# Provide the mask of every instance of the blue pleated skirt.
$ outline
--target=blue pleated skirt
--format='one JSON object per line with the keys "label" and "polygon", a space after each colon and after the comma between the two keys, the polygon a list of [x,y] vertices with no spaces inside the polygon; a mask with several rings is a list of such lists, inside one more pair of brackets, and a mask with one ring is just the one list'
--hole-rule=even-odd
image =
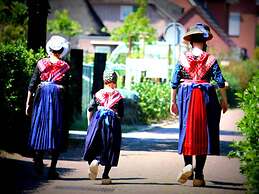
{"label": "blue pleated skirt", "polygon": [[62,98],[63,88],[61,85],[56,84],[52,82],[42,82],[37,89],[35,97],[33,106],[33,110],[31,124],[31,132],[29,138],[29,147],[33,150],[42,150],[46,151],[59,150],[63,143],[63,102]]}
{"label": "blue pleated skirt", "polygon": [[110,166],[117,166],[119,160],[121,141],[121,126],[120,121],[114,112],[110,110],[105,109],[101,109],[94,114],[89,126],[87,130],[87,134],[85,140],[85,146],[84,150],[83,159],[89,162],[95,159],[99,160],[100,164],[105,166],[109,165]]}

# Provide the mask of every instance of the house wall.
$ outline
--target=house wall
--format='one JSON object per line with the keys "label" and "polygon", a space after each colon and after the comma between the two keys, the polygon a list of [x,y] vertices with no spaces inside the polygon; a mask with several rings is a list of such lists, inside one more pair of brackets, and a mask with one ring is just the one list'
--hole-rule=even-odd
{"label": "house wall", "polygon": [[190,0],[169,0],[172,2],[178,5],[183,8],[184,8],[184,14],[188,12],[192,7],[192,6],[189,1]]}
{"label": "house wall", "polygon": [[[256,10],[258,10],[258,6],[256,6],[256,0],[239,0],[239,2],[231,4],[226,3],[226,0],[205,0],[205,4],[217,22],[228,35],[228,28],[229,12],[240,12],[241,17],[240,26],[240,36],[230,36],[231,39],[236,43],[238,47],[242,48],[246,48],[249,56],[252,56],[256,45],[256,24],[258,21],[256,15]],[[174,2],[178,5],[184,7],[184,13],[192,8],[192,6],[189,2],[189,0],[175,0]],[[219,46],[222,47],[226,47],[225,43]],[[192,18],[189,22],[194,20]],[[214,43],[218,45],[218,43]]]}
{"label": "house wall", "polygon": [[[127,5],[125,4],[93,4],[93,6],[96,12],[103,22],[106,27],[107,27],[109,31],[112,31],[113,29],[118,27],[122,25],[124,21],[120,20],[120,6],[123,5]],[[164,31],[169,22],[168,20],[161,17],[156,11],[153,6],[149,6],[147,11],[148,17],[150,20],[151,24],[157,31],[157,32],[156,36],[159,37]]]}
{"label": "house wall", "polygon": [[216,19],[219,24],[226,33],[228,34],[228,25],[229,13],[232,12],[239,12],[241,17],[240,26],[240,35],[238,36],[230,36],[231,39],[241,48],[246,48],[248,51],[248,56],[252,56],[255,47],[256,37],[256,9],[257,9],[255,0],[239,0],[239,2],[231,4],[228,4],[224,1],[219,1],[207,0],[207,4],[210,11]]}
{"label": "house wall", "polygon": [[[239,0],[239,3],[231,4],[227,5],[224,0],[220,0],[216,1],[212,0],[206,0],[207,6],[213,14],[214,18],[216,18],[218,22],[227,34],[228,32],[228,11],[237,11],[241,13],[240,36],[231,38],[240,48],[245,47],[248,51],[248,55],[252,56],[255,47],[256,37],[256,24],[258,21],[256,16],[256,12],[259,6],[256,6],[255,0]],[[108,29],[110,31],[116,27],[118,27],[124,22],[120,20],[120,5],[131,5],[134,0],[123,0],[119,1],[115,0],[111,1],[114,3],[107,3],[111,0],[91,0],[92,5],[96,12],[103,22]],[[89,30],[89,23],[91,22],[86,13],[86,5],[84,0],[75,0],[71,1],[67,0],[49,0],[51,8],[51,12],[48,17],[48,19],[52,19],[54,15],[55,10],[68,9],[70,14],[71,18],[78,21],[82,26],[86,35]],[[171,21],[163,16],[154,6],[148,6],[148,17],[150,18],[152,26],[157,30],[157,37],[159,37],[164,31],[166,27]],[[213,40],[209,41],[208,45],[216,45],[214,46],[218,51],[224,50],[228,50],[227,46],[220,38],[215,35]],[[184,14],[193,7],[189,1],[190,0],[167,0],[184,8]],[[188,19],[187,23],[184,25],[186,29],[191,25],[197,22],[203,21],[202,18],[197,15],[194,15],[193,18]],[[216,33],[212,28],[212,33],[216,35]],[[77,41],[73,38],[72,42]]]}
{"label": "house wall", "polygon": [[226,33],[228,32],[228,25],[229,9],[229,5],[223,1],[209,1],[211,2],[207,2],[208,9],[209,9],[213,16],[216,20],[217,22]]}
{"label": "house wall", "polygon": [[236,37],[231,37],[232,40],[241,48],[246,48],[248,52],[248,56],[251,57],[253,54],[256,44],[256,16],[252,14],[243,14],[241,15],[240,32],[240,36]]}
{"label": "house wall", "polygon": [[231,12],[240,12],[241,17],[240,26],[240,36],[230,38],[238,45],[242,48],[246,48],[248,52],[248,56],[251,57],[253,54],[256,44],[256,24],[257,20],[256,13],[256,9],[257,9],[255,0],[240,0],[240,2],[239,3],[230,5],[229,10]]}

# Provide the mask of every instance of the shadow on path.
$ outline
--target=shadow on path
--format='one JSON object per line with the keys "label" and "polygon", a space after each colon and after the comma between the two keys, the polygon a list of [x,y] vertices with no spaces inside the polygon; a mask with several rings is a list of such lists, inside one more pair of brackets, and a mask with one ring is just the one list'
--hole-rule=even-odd
{"label": "shadow on path", "polygon": [[[176,139],[154,139],[128,138],[122,138],[121,150],[130,151],[146,151],[155,152],[159,151],[160,152],[177,152],[178,144],[178,140]],[[74,140],[70,140],[69,147],[67,151],[61,154],[60,159],[61,160],[80,161],[84,159],[82,159],[84,148],[84,140],[80,139],[72,139]],[[234,149],[229,146],[233,143],[230,141],[220,141],[220,155],[225,156],[227,156],[230,151]]]}
{"label": "shadow on path", "polygon": [[[1,190],[10,193],[20,194],[28,192],[34,190],[39,187],[43,185],[48,183],[47,175],[48,169],[49,168],[45,167],[44,172],[42,176],[38,176],[35,172],[33,164],[33,162],[19,160],[4,158],[0,158],[0,170],[1,186],[2,184]],[[60,168],[56,169],[60,172],[60,175],[64,174],[72,170],[70,169]]]}
{"label": "shadow on path", "polygon": [[211,188],[221,189],[226,190],[236,190],[245,191],[246,189],[244,188],[244,184],[240,183],[225,182],[219,181],[214,181],[210,180],[207,182],[213,183],[212,185],[210,184],[211,185],[206,185],[206,187]]}
{"label": "shadow on path", "polygon": [[22,191],[25,191],[32,190],[42,185],[47,183],[47,181],[48,180],[37,177],[35,173],[34,174],[33,164],[32,162],[28,162],[24,161],[9,159],[1,158],[0,161],[1,175],[0,173],[1,179],[1,183],[4,188],[1,188],[2,191],[8,191],[8,193],[22,193]]}

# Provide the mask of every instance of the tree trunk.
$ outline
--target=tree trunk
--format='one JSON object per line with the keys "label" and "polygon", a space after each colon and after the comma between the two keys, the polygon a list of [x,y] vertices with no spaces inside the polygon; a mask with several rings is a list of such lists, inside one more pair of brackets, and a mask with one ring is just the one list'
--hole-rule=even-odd
{"label": "tree trunk", "polygon": [[130,57],[132,48],[132,38],[133,37],[129,36],[128,49],[128,57]]}
{"label": "tree trunk", "polygon": [[34,49],[32,50],[37,51],[40,47],[45,48],[46,40],[47,23],[47,19],[50,7],[49,2],[48,0],[27,0],[28,12],[29,17],[28,26],[28,35],[27,39],[28,41],[27,45],[29,49]]}

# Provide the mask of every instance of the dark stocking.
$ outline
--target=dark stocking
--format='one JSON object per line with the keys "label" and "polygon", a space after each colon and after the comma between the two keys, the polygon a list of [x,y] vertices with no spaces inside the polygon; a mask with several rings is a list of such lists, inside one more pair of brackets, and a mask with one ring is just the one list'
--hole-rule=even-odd
{"label": "dark stocking", "polygon": [[195,174],[195,178],[198,179],[202,179],[204,178],[203,174],[203,170],[205,165],[207,155],[197,155],[196,158],[196,163]]}
{"label": "dark stocking", "polygon": [[192,164],[192,156],[190,155],[184,155],[184,159],[185,165],[186,166],[189,164],[193,165]]}
{"label": "dark stocking", "polygon": [[50,168],[53,170],[57,169],[56,168],[57,163],[59,155],[59,152],[55,151],[53,151],[52,154],[51,164]]}
{"label": "dark stocking", "polygon": [[109,177],[109,173],[111,169],[111,166],[105,166],[104,171],[102,177],[104,179],[110,178]]}
{"label": "dark stocking", "polygon": [[43,161],[44,153],[41,151],[36,151],[34,154],[34,163],[35,169],[38,174],[42,174],[43,172],[43,168],[44,166]]}
{"label": "dark stocking", "polygon": [[56,171],[56,167],[59,155],[59,152],[55,151],[54,151],[50,154],[52,155],[51,164],[48,175],[49,180],[50,179],[59,179],[59,175]]}

